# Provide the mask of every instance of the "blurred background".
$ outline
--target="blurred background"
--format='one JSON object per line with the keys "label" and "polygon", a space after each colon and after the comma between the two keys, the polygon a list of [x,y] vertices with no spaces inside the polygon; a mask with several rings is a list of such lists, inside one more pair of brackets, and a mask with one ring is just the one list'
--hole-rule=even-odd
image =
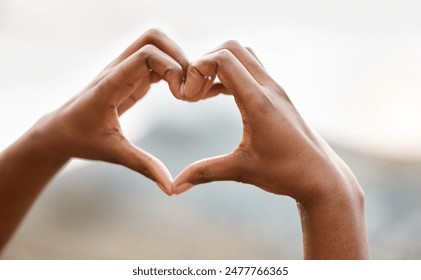
{"label": "blurred background", "polygon": [[[107,64],[150,27],[159,27],[178,42],[192,61],[230,38],[253,48],[273,77],[282,85],[306,120],[325,138],[353,169],[366,193],[366,206],[371,256],[375,259],[421,259],[421,251],[421,109],[421,2],[408,0],[304,1],[172,1],[140,1],[130,0],[108,1],[0,0],[0,150],[4,149],[20,136],[43,114],[58,107],[84,87]],[[152,182],[129,170],[110,164],[74,160],[51,183],[38,200],[2,255],[4,259],[302,259],[301,227],[295,203],[292,199],[273,195],[251,186],[228,182],[213,183],[197,187],[180,196],[167,197]],[[237,145],[241,137],[241,120],[233,99],[227,96],[221,96],[195,104],[175,100],[163,82],[154,86],[148,95],[120,119],[123,129],[131,140],[163,161],[174,176],[190,163],[202,158],[229,152]]]}

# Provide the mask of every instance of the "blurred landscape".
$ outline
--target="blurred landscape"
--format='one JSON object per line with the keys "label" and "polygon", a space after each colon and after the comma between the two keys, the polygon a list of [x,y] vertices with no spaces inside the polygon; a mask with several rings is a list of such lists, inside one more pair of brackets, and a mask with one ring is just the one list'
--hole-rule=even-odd
{"label": "blurred landscape", "polygon": [[[294,201],[290,198],[273,195],[251,186],[230,182],[220,182],[199,186],[182,195],[170,197],[166,196],[150,181],[130,170],[114,165],[95,162],[65,173],[57,177],[39,199],[3,255],[2,259],[302,259],[301,227]],[[370,242],[371,257],[375,259],[421,259],[421,246],[418,242],[421,231],[421,179],[419,175],[421,164],[416,162],[401,162],[372,157],[334,145],[335,150],[341,155],[354,171],[366,193],[367,220]],[[242,127],[232,122],[219,119],[208,119],[202,126],[183,127],[167,122],[159,123],[136,144],[162,159],[174,175],[190,163],[201,158],[229,151],[239,142]]]}

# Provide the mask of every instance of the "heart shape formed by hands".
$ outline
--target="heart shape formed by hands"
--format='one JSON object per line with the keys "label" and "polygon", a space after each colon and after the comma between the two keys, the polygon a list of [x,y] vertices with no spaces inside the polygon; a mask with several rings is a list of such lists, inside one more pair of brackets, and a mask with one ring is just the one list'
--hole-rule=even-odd
{"label": "heart shape formed by hands", "polygon": [[[143,35],[105,68],[81,93],[55,112],[48,115],[40,122],[49,124],[49,131],[54,131],[54,135],[48,135],[50,140],[49,147],[55,154],[65,158],[77,157],[111,162],[123,165],[140,173],[155,181],[168,195],[181,193],[198,184],[220,180],[231,180],[252,184],[270,192],[300,198],[319,191],[326,178],[326,173],[320,177],[320,168],[333,175],[337,172],[349,174],[348,169],[323,140],[307,126],[283,90],[269,75],[252,50],[244,47],[235,41],[229,41],[190,64],[181,49],[161,31],[153,29]],[[159,159],[132,144],[124,135],[119,124],[119,116],[131,107],[146,94],[152,84],[161,80],[167,82],[172,93],[176,98],[192,102],[212,97],[220,93],[233,95],[243,121],[243,136],[239,146],[227,155],[201,160],[187,167],[173,180],[169,171]],[[332,184],[338,183],[338,176],[332,176]],[[311,178],[311,184],[306,183],[306,178]]]}
{"label": "heart shape formed by hands", "polygon": [[[305,258],[366,258],[368,254],[364,223],[364,197],[357,181],[347,166],[324,141],[318,134],[308,127],[284,91],[269,75],[251,50],[243,47],[237,41],[229,41],[190,64],[182,50],[162,32],[154,29],[144,34],[110,64],[79,94],[57,110],[46,115],[20,140],[11,148],[12,152],[3,157],[3,170],[7,176],[1,183],[13,186],[12,188],[2,188],[2,203],[11,204],[0,216],[11,224],[0,236],[0,249],[11,235],[25,212],[45,183],[72,157],[105,161],[123,165],[140,173],[155,181],[167,195],[182,193],[195,185],[220,180],[231,180],[252,184],[272,193],[286,195],[296,199],[301,212],[305,253]],[[146,94],[152,84],[165,79],[174,97],[193,102],[223,93],[232,95],[240,111],[243,123],[243,136],[239,145],[229,154],[199,161],[188,166],[173,180],[169,171],[159,159],[132,144],[124,135],[120,127],[119,116],[131,107]],[[20,170],[30,171],[28,178],[36,178],[35,182],[15,179]],[[13,157],[15,162],[24,162],[23,168],[10,167],[5,163]],[[27,192],[26,196],[20,197],[22,192]],[[32,168],[38,164],[43,168]]]}

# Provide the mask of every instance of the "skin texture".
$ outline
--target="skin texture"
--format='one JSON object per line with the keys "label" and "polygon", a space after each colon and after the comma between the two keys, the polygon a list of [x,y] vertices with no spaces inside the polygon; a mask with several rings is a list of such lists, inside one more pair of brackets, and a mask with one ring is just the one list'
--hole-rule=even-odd
{"label": "skin texture", "polygon": [[[304,258],[309,259],[368,259],[368,251],[364,212],[364,195],[356,179],[347,166],[325,142],[321,137],[306,124],[284,91],[268,74],[252,50],[242,47],[238,42],[229,41],[190,65],[180,48],[159,30],[153,29],[144,34],[108,66],[78,95],[57,110],[44,116],[23,136],[0,155],[0,250],[4,247],[38,195],[55,174],[73,157],[105,161],[125,166],[150,178],[167,194],[179,194],[198,184],[222,180],[230,180],[251,184],[271,193],[290,196],[296,200],[301,215],[304,245]],[[194,163],[181,172],[174,181],[164,164],[153,156],[130,143],[121,131],[118,118],[146,94],[151,84],[163,80],[168,82],[170,90],[176,98],[193,102],[215,96],[221,93],[233,95],[243,120],[243,138],[238,147],[230,154]]]}
{"label": "skin texture", "polygon": [[135,146],[124,136],[119,123],[119,116],[131,107],[147,93],[151,84],[163,79],[167,81],[172,92],[178,95],[188,62],[182,50],[161,31],[153,29],[144,34],[111,63],[79,94],[57,110],[44,116],[22,137],[11,146],[0,154],[0,250],[5,245],[36,198],[44,187],[57,172],[73,157],[110,162],[125,166],[146,176],[155,181],[162,190],[170,196],[173,192],[172,177],[163,163],[150,154]]}
{"label": "skin texture", "polygon": [[186,82],[182,89],[182,96],[189,100],[198,100],[206,96],[196,92],[205,77],[212,80],[217,76],[221,82],[211,86],[207,95],[211,96],[220,91],[233,95],[243,121],[243,137],[238,147],[230,154],[199,161],[191,165],[181,172],[175,180],[174,185],[176,194],[184,192],[195,185],[214,181],[229,180],[251,184],[271,193],[290,196],[296,200],[301,215],[304,244],[304,258],[309,259],[368,259],[368,250],[364,212],[364,194],[352,172],[321,137],[306,124],[284,91],[270,76],[251,50],[243,47],[236,41],[230,41],[191,64],[187,72]]}

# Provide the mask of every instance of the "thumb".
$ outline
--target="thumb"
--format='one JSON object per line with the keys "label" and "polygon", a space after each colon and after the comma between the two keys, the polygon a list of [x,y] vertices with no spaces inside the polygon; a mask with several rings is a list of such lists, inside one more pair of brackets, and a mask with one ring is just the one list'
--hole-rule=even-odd
{"label": "thumb", "polygon": [[220,156],[206,159],[198,161],[192,164],[187,167],[178,175],[174,181],[174,193],[179,194],[186,191],[195,185],[206,183],[214,181],[228,181],[232,180],[237,181],[241,181],[241,173],[239,168],[234,160],[233,154],[227,154],[229,155]]}
{"label": "thumb", "polygon": [[125,166],[137,172],[142,174],[152,180],[168,195],[173,195],[173,180],[171,175],[169,171],[165,165],[157,158],[151,154],[139,148],[127,140],[123,142],[122,146],[119,146],[114,154],[115,163]]}

